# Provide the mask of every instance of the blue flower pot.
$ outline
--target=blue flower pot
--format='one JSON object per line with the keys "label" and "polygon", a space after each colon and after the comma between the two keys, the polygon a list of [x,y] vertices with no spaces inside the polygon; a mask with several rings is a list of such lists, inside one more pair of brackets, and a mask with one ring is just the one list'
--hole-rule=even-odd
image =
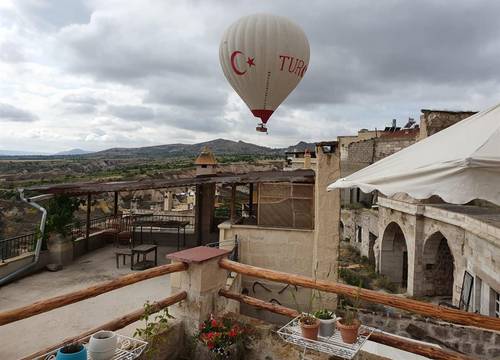
{"label": "blue flower pot", "polygon": [[79,352],[75,353],[62,353],[60,348],[57,352],[56,356],[56,360],[87,360],[87,349],[83,345],[82,348]]}

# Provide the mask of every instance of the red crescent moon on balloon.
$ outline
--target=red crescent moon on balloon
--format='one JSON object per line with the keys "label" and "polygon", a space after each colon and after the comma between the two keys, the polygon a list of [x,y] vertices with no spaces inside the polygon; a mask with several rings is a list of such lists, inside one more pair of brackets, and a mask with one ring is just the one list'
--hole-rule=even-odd
{"label": "red crescent moon on balloon", "polygon": [[237,55],[242,54],[242,55],[244,54],[240,51],[234,51],[231,55],[231,65],[234,72],[238,75],[243,75],[246,73],[246,69],[245,71],[240,71],[236,66],[235,59]]}

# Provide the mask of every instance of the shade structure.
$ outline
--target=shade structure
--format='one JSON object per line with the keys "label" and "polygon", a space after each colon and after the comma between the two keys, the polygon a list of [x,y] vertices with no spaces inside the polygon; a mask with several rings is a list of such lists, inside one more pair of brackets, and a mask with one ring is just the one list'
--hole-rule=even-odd
{"label": "shade structure", "polygon": [[405,193],[417,199],[426,199],[433,195],[438,195],[446,202],[456,204],[463,204],[475,199],[484,199],[500,205],[500,103],[490,109],[480,112],[371,165],[344,178],[340,179],[328,186],[328,189],[359,187],[363,192],[369,192],[377,190],[388,197],[397,193]]}

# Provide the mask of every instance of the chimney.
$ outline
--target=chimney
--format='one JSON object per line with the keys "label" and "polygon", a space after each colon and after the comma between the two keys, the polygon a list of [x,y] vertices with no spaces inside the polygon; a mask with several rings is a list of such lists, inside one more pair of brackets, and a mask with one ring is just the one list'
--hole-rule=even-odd
{"label": "chimney", "polygon": [[304,156],[304,163],[303,168],[306,169],[311,169],[311,155],[309,149],[305,149]]}
{"label": "chimney", "polygon": [[396,119],[392,119],[392,126],[394,129],[397,125],[397,120]]}

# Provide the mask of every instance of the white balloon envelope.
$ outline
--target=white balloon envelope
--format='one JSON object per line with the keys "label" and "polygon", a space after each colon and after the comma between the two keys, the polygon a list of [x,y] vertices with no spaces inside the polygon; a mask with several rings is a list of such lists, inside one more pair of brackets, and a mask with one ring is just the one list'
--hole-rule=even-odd
{"label": "white balloon envelope", "polygon": [[272,114],[300,82],[308,67],[310,52],[309,44],[306,35],[300,27],[285,17],[266,14],[256,14],[241,18],[230,26],[223,35],[219,51],[220,62],[224,73],[229,83],[247,105],[255,117],[260,118],[262,122],[256,129],[260,131],[267,132],[265,125]]}

